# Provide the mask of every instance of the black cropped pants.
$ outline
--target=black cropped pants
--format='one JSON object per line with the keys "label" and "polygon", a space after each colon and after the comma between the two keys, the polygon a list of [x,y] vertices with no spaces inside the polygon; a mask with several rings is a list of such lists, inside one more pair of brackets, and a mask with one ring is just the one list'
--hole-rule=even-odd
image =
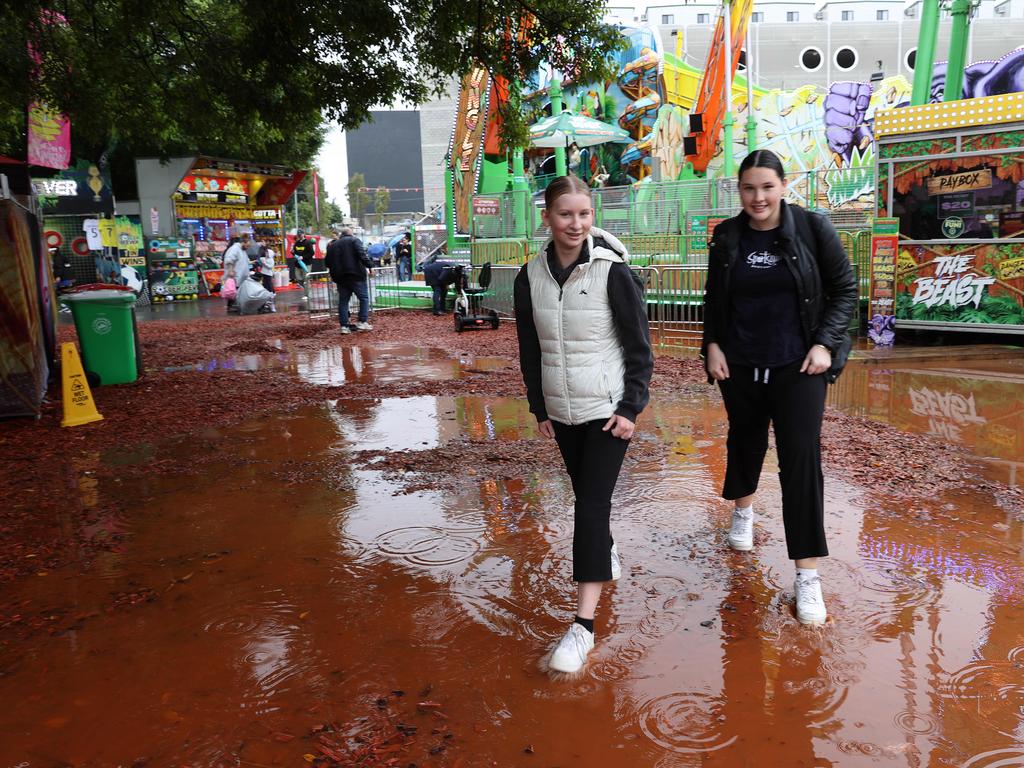
{"label": "black cropped pants", "polygon": [[611,548],[613,541],[610,531],[611,499],[629,442],[601,430],[608,419],[601,419],[578,425],[566,425],[552,420],[557,443],[570,478],[575,497],[573,543],[573,566],[572,579],[577,582],[602,582],[611,580]]}
{"label": "black cropped pants", "polygon": [[783,518],[789,559],[795,559],[828,556],[824,526],[823,477],[821,466],[820,438],[827,384],[825,374],[811,376],[800,372],[802,361],[772,369],[759,369],[729,364],[730,378],[719,382],[729,421],[727,444],[727,467],[722,496],[732,501],[756,492],[768,441],[769,423],[774,428],[779,464]]}

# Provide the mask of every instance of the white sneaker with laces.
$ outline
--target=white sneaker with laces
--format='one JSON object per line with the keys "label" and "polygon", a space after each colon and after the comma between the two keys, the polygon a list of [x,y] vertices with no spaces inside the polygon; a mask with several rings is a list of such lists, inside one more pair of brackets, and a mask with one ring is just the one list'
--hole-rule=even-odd
{"label": "white sneaker with laces", "polygon": [[749,507],[745,509],[734,509],[730,529],[727,540],[730,547],[737,551],[751,551],[753,547],[753,509]]}
{"label": "white sneaker with laces", "polygon": [[798,575],[795,580],[794,587],[796,598],[796,613],[798,621],[802,624],[812,626],[819,626],[825,624],[827,613],[821,588],[820,577],[814,576],[807,578]]}
{"label": "white sneaker with laces", "polygon": [[618,580],[621,576],[621,564],[617,550],[617,546],[614,542],[611,548],[611,580],[613,581]]}
{"label": "white sneaker with laces", "polygon": [[555,648],[550,657],[549,666],[551,670],[564,673],[575,673],[582,669],[585,664],[587,656],[594,646],[594,634],[585,629],[582,625],[574,622]]}
{"label": "white sneaker with laces", "polygon": [[340,329],[340,333],[345,334],[349,334],[353,331],[347,326],[342,326]]}
{"label": "white sneaker with laces", "polygon": [[370,331],[374,328],[370,323],[366,322],[357,322],[355,326],[356,329],[362,331]]}

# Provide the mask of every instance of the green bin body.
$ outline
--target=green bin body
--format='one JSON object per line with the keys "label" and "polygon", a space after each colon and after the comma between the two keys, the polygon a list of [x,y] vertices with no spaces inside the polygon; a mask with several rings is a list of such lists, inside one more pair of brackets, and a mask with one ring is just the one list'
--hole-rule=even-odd
{"label": "green bin body", "polygon": [[136,345],[134,311],[135,295],[131,292],[108,289],[99,289],[73,293],[60,297],[61,302],[70,307],[81,347],[83,368],[97,377],[99,385],[131,383],[138,378],[138,351]]}

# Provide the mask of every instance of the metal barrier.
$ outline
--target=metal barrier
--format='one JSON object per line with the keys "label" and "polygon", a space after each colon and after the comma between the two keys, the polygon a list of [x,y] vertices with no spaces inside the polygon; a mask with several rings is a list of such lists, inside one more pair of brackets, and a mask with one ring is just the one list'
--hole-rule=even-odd
{"label": "metal barrier", "polygon": [[514,282],[520,270],[520,266],[502,265],[492,265],[491,274],[491,281],[487,291],[481,298],[481,306],[487,310],[493,310],[506,319],[514,317]]}
{"label": "metal barrier", "polygon": [[703,331],[703,301],[707,270],[704,265],[662,267],[659,271],[658,291],[648,294],[649,315],[652,301],[655,305],[655,327],[659,345],[700,349]]}
{"label": "metal barrier", "polygon": [[[330,278],[329,272],[312,272],[307,274],[304,287],[308,314],[311,319],[337,316],[339,297],[337,286]],[[397,268],[394,266],[374,268],[367,282],[370,308],[371,313],[378,310],[398,308],[400,304],[398,288]],[[354,294],[350,300],[350,315],[355,318],[359,306],[358,299]]]}

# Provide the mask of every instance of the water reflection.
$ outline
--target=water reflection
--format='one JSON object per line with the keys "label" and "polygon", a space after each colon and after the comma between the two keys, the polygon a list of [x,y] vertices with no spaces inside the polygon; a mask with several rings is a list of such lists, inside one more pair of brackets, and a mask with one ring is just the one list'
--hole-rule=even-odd
{"label": "water reflection", "polygon": [[[318,743],[310,733],[327,722],[347,723],[347,734],[370,734],[376,716],[419,728],[400,764],[521,764],[528,746],[543,765],[608,764],[645,766],[832,765],[1016,765],[1024,752],[1024,666],[1021,552],[1024,526],[978,495],[928,499],[909,507],[829,477],[826,484],[831,557],[821,565],[833,623],[821,630],[803,629],[793,616],[792,565],[786,554],[775,468],[766,463],[755,552],[744,556],[724,548],[729,506],[717,497],[724,470],[725,415],[714,397],[655,401],[643,418],[641,438],[664,447],[627,463],[614,500],[613,524],[624,567],[623,578],[606,592],[598,617],[598,645],[584,677],[553,684],[536,664],[571,616],[571,491],[558,465],[515,473],[458,450],[469,439],[496,445],[536,439],[536,428],[523,400],[429,397],[344,400],[155,449],[144,457],[96,456],[75,467],[69,492],[91,511],[89,534],[120,537],[112,556],[14,587],[4,605],[58,615],[61,632],[5,639],[0,646],[0,765],[121,764],[145,755],[154,764],[295,764]],[[392,476],[363,465],[359,451],[435,451],[453,447],[449,474],[460,481],[404,494]],[[932,377],[910,382],[919,394],[928,381],[927,412],[904,417],[926,429],[930,419],[953,418],[965,439],[994,422],[995,399],[977,388],[955,400]],[[399,363],[365,349],[336,360],[346,380],[388,371]],[[898,371],[850,385],[884,384],[913,403]],[[132,474],[151,460],[182,471]],[[149,594],[141,603],[111,603],[111,594]],[[440,709],[416,708],[426,698]]]}
{"label": "water reflection", "polygon": [[870,365],[850,365],[831,390],[831,403],[847,411],[891,424],[904,431],[933,436],[949,443],[961,445],[977,456],[989,460],[1012,486],[1017,484],[1017,474],[1024,466],[1024,402],[1020,397],[1024,376],[1017,372],[1004,370],[1006,361],[994,361],[990,367],[1000,370],[940,369],[888,369]]}

